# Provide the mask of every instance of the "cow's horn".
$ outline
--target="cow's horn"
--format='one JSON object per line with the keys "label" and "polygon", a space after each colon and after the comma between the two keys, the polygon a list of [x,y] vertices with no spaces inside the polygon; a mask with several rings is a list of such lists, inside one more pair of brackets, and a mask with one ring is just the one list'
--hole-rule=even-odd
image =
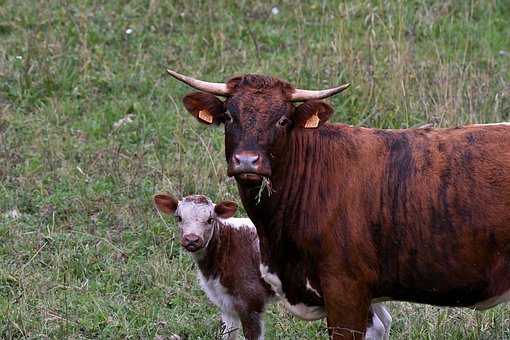
{"label": "cow's horn", "polygon": [[196,89],[216,95],[221,96],[229,96],[229,92],[226,83],[219,83],[207,82],[190,77],[180,74],[172,70],[167,69],[167,71],[170,75],[179,80]]}
{"label": "cow's horn", "polygon": [[340,86],[324,90],[309,90],[295,89],[295,90],[291,97],[291,101],[302,101],[311,100],[316,99],[314,100],[323,99],[329,97],[341,92],[351,85],[348,83]]}

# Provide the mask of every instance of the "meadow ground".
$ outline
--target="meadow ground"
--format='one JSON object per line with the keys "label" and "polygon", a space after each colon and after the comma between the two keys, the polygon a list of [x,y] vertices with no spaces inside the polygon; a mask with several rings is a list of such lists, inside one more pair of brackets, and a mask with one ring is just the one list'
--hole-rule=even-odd
{"label": "meadow ground", "polygon": [[[166,191],[179,195],[202,193],[216,199],[238,199],[234,182],[226,177],[221,128],[204,128],[185,112],[180,100],[189,89],[164,74],[166,66],[211,81],[222,81],[232,75],[249,72],[276,75],[303,88],[319,88],[351,81],[352,88],[331,100],[336,110],[332,121],[374,127],[451,126],[474,122],[510,121],[510,2],[506,0],[321,1],[281,1],[272,5],[263,1],[30,1],[0,0],[0,338],[169,338],[173,333],[188,339],[210,339],[221,331],[217,310],[210,305],[196,283],[195,268],[187,254],[179,247],[174,221],[161,218],[154,210],[150,199],[155,192]],[[446,309],[403,303],[391,303],[392,339],[510,339],[510,310],[506,305],[481,313],[458,309]],[[324,322],[302,322],[291,317],[278,306],[271,307],[267,314],[267,339],[325,339]],[[124,124],[114,124],[125,117]]]}

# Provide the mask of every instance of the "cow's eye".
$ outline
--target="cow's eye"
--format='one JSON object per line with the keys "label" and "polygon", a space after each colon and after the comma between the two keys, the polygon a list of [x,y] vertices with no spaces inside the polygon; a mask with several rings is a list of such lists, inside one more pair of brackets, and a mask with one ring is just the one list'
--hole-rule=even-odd
{"label": "cow's eye", "polygon": [[277,125],[279,127],[287,127],[291,122],[287,117],[283,116],[278,120]]}
{"label": "cow's eye", "polygon": [[178,215],[175,215],[175,218],[177,222],[182,222],[182,217]]}
{"label": "cow's eye", "polygon": [[226,111],[225,114],[225,124],[229,124],[233,122],[233,118],[230,112]]}
{"label": "cow's eye", "polygon": [[212,224],[213,222],[213,218],[209,218],[207,221],[208,224]]}

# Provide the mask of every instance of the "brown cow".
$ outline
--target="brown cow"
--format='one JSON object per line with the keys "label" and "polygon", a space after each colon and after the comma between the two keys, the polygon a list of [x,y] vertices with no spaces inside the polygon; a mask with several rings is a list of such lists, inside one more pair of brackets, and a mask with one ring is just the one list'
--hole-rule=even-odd
{"label": "brown cow", "polygon": [[[489,308],[510,298],[510,125],[477,125],[460,128],[387,130],[361,128],[325,122],[334,111],[329,105],[318,100],[340,91],[343,87],[322,91],[306,91],[295,89],[288,83],[271,77],[250,75],[230,79],[226,84],[201,82],[172,72],[175,77],[204,92],[188,94],[184,99],[185,107],[203,123],[225,123],[225,149],[229,175],[236,178],[241,198],[248,214],[256,226],[261,246],[262,269],[267,281],[298,309],[324,305],[331,337],[335,339],[362,338],[366,328],[369,307],[372,301],[396,300],[480,309]],[[228,97],[224,103],[212,94]],[[292,101],[305,101],[297,107]],[[267,189],[261,195],[261,182]]]}

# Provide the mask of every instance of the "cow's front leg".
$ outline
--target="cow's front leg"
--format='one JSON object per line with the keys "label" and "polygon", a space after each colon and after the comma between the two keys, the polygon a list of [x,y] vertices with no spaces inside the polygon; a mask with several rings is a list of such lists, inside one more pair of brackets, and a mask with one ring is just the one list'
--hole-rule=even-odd
{"label": "cow's front leg", "polygon": [[322,285],[327,316],[327,321],[328,331],[331,339],[338,340],[359,340],[364,339],[367,326],[370,303],[370,299],[365,289],[361,289],[358,284],[354,283],[343,282],[335,284],[333,280]]}

